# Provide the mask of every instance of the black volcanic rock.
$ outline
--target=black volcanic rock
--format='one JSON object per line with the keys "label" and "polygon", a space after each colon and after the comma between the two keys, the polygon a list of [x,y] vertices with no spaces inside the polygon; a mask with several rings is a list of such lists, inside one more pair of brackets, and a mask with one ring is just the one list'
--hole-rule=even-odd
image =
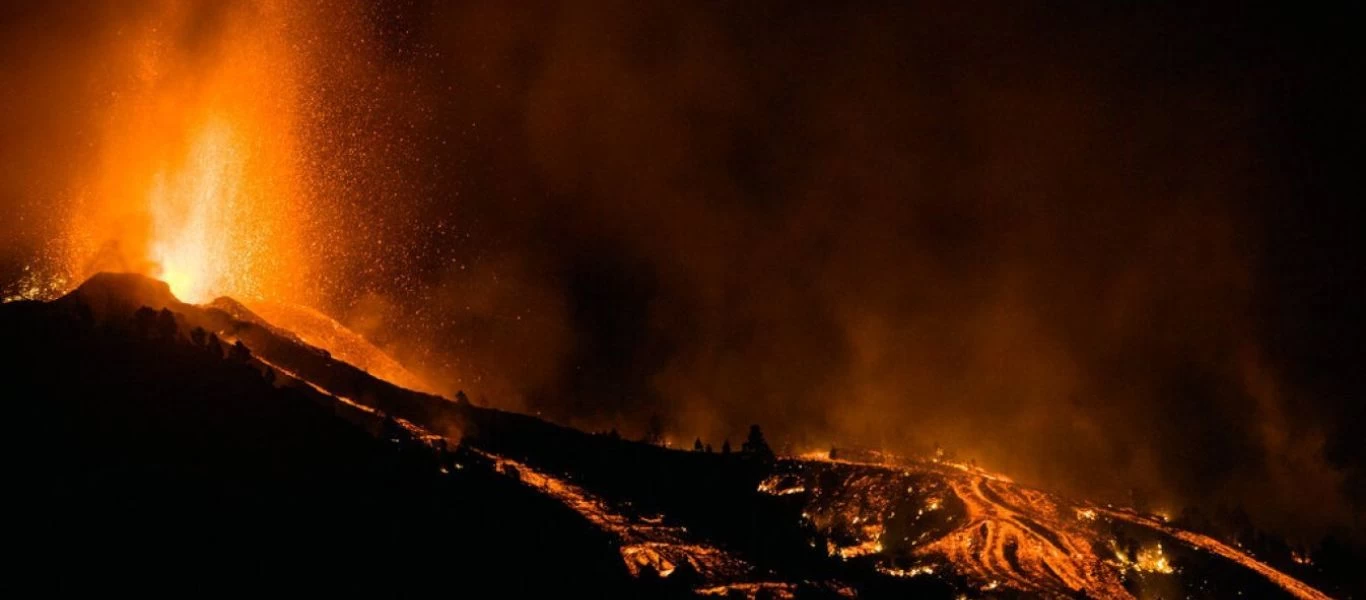
{"label": "black volcanic rock", "polygon": [[187,305],[175,298],[167,284],[161,281],[141,275],[128,273],[106,273],[97,273],[66,296],[56,301],[57,305],[67,308],[74,308],[79,305],[87,307],[94,318],[100,322],[114,319],[125,320],[140,307],[146,306],[156,310],[168,307],[175,312],[181,312]]}
{"label": "black volcanic rock", "polygon": [[164,286],[141,277],[99,276],[59,302],[46,304],[26,302],[0,306],[0,333],[12,351],[0,365],[7,431],[0,439],[0,469],[6,484],[7,589],[160,591],[182,594],[241,587],[397,595],[482,591],[505,597],[580,596],[634,597],[630,581],[605,536],[564,506],[494,472],[471,467],[442,475],[437,457],[410,439],[373,438],[354,412],[307,386],[277,386],[255,366],[216,355],[184,338],[141,337],[115,321],[146,305],[177,310],[187,323],[210,322],[219,316],[175,301]]}
{"label": "black volcanic rock", "polygon": [[[11,426],[0,455],[19,506],[9,539],[33,570],[92,570],[96,560],[67,553],[69,545],[97,551],[103,564],[146,584],[154,571],[181,570],[223,579],[282,578],[347,584],[357,579],[386,591],[473,586],[500,596],[664,597],[699,590],[748,596],[795,593],[800,597],[952,597],[965,592],[1064,594],[1280,597],[1284,586],[1203,546],[1181,543],[1173,529],[1136,513],[1069,501],[961,466],[926,462],[878,465],[677,451],[560,426],[529,416],[459,403],[395,386],[316,349],[228,298],[203,306],[180,303],[161,282],[134,275],[102,274],[53,303],[21,302],[0,306],[0,332],[16,356],[0,365]],[[1141,572],[1108,559],[1121,540],[1164,543],[1175,573]],[[1328,574],[1280,563],[1278,567],[1344,596],[1354,590],[1352,574]],[[172,312],[180,334],[167,336],[131,326],[141,307]],[[196,327],[251,349],[225,356],[187,334]],[[969,553],[952,559],[920,549],[943,539]],[[1068,584],[1058,572],[1114,585],[1100,591]],[[627,579],[622,559],[642,576]],[[1000,554],[981,550],[995,538]]]}
{"label": "black volcanic rock", "polygon": [[214,334],[229,344],[240,340],[265,364],[292,373],[332,394],[366,403],[403,417],[423,423],[439,420],[449,423],[459,420],[459,415],[447,414],[454,404],[438,396],[403,389],[333,357],[327,352],[306,343],[290,332],[268,322],[237,301],[224,297],[204,306],[182,303],[174,297],[165,283],[141,275],[128,273],[100,273],[52,304],[69,314],[87,314],[100,325],[120,327],[126,324],[136,310],[144,306],[157,310],[167,309],[175,314],[184,336],[196,326]]}

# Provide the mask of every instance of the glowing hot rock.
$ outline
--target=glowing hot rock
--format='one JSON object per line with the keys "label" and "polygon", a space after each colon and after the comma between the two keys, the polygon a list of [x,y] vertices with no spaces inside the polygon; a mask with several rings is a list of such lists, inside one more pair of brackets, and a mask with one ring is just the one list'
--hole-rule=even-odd
{"label": "glowing hot rock", "polygon": [[224,123],[213,123],[199,135],[181,172],[172,174],[158,174],[151,192],[149,204],[152,220],[151,258],[160,269],[155,275],[166,281],[175,295],[183,301],[200,303],[211,299],[215,289],[232,289],[230,268],[233,262],[231,255],[238,245],[233,238],[244,233],[235,221],[239,179],[243,176],[242,159],[233,144],[231,131]]}

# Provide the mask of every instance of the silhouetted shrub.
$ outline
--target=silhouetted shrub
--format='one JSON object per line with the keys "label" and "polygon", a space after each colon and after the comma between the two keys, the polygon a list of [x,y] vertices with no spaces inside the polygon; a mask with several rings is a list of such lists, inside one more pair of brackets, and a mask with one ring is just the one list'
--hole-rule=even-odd
{"label": "silhouetted shrub", "polygon": [[135,332],[139,337],[146,338],[150,337],[156,325],[157,315],[156,311],[147,306],[143,306],[136,311],[133,316],[133,324]]}
{"label": "silhouetted shrub", "polygon": [[741,453],[764,461],[770,461],[775,459],[774,453],[764,437],[758,424],[751,425],[747,439],[742,445]]}
{"label": "silhouetted shrub", "polygon": [[156,316],[155,330],[157,338],[163,340],[172,340],[176,338],[178,333],[178,327],[173,313],[164,307]]}

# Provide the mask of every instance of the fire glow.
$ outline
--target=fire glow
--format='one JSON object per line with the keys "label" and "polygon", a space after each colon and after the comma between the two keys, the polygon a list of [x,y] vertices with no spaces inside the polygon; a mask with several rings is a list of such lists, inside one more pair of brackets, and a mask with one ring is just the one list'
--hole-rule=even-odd
{"label": "fire glow", "polygon": [[296,251],[292,233],[306,216],[309,203],[299,182],[300,162],[295,143],[298,98],[283,9],[268,5],[222,11],[212,39],[199,42],[212,48],[184,49],[177,38],[205,15],[181,5],[172,5],[126,32],[114,53],[130,63],[127,74],[108,83],[110,97],[98,139],[99,161],[78,187],[65,245],[67,279],[78,282],[98,271],[137,272],[165,280],[178,298],[199,304],[220,295],[302,301],[294,292],[305,277],[304,254]]}
{"label": "fire glow", "polygon": [[219,268],[231,254],[232,234],[235,230],[230,211],[238,196],[238,184],[243,174],[240,154],[235,147],[230,126],[220,123],[207,125],[192,147],[186,165],[179,173],[158,176],[148,196],[153,224],[150,255],[157,272],[151,273],[166,281],[175,295],[182,300],[199,303],[209,300],[214,290],[224,287],[225,272]]}
{"label": "fire glow", "polygon": [[[925,460],[878,455],[875,463],[831,458],[826,453],[812,452],[795,457],[788,470],[763,482],[757,491],[775,496],[799,487],[808,500],[801,519],[826,540],[828,554],[845,559],[871,557],[878,572],[895,577],[914,577],[934,573],[939,565],[965,576],[986,592],[1001,587],[1024,593],[1065,596],[1078,593],[1107,598],[1135,597],[1124,585],[1125,571],[1163,577],[1179,572],[1160,542],[1138,548],[1132,555],[1117,548],[1101,527],[1103,520],[1136,525],[1198,550],[1221,557],[1259,574],[1298,599],[1324,599],[1327,595],[1235,548],[1204,535],[1171,527],[1164,519],[1127,510],[1072,503],[1044,491],[1024,486],[985,470],[940,459]],[[961,519],[953,515],[938,530],[925,529],[916,539],[884,540],[898,505],[920,504],[912,520],[918,521],[930,513],[946,510],[945,498],[961,506]],[[817,484],[826,472],[839,475],[823,479],[840,483],[832,488]]]}

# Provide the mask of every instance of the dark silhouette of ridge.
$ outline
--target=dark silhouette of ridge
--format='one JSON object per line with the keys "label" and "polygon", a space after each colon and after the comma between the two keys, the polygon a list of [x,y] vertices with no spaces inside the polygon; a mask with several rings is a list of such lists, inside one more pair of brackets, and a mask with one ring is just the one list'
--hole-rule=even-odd
{"label": "dark silhouette of ridge", "polygon": [[[842,495],[853,486],[879,486],[904,474],[850,463],[812,463],[776,457],[756,424],[738,452],[677,450],[561,426],[540,419],[401,388],[331,356],[227,297],[202,306],[179,302],[164,283],[139,275],[102,273],[54,302],[16,302],[0,306],[0,332],[12,355],[0,369],[8,410],[3,469],[17,506],[8,541],[20,553],[19,570],[34,580],[76,582],[73,572],[138,588],[179,587],[167,573],[252,586],[282,581],[314,591],[330,587],[398,595],[427,590],[497,596],[682,597],[712,585],[705,566],[682,561],[667,573],[648,570],[629,578],[619,551],[637,533],[622,534],[613,528],[667,529],[664,539],[709,545],[698,556],[724,554],[743,564],[741,584],[770,583],[779,588],[735,587],[730,594],[760,598],[776,589],[805,598],[842,597],[842,589],[866,597],[954,597],[974,584],[951,572],[912,578],[886,576],[868,556],[845,559],[827,548],[857,544],[860,526],[819,528],[809,511],[883,499]],[[1277,596],[1280,590],[1261,577],[1206,555],[1172,550],[1174,561],[1204,578],[1200,588],[1163,588],[1184,594]],[[908,561],[919,560],[908,540],[952,530],[965,507],[949,497],[931,518],[888,522],[886,543]],[[617,520],[610,528],[555,498],[549,484],[493,461],[506,459],[587,491]],[[928,491],[947,489],[932,475],[920,475],[913,494],[902,484],[885,496],[900,515],[914,515]],[[1280,564],[1281,568],[1341,596],[1355,593],[1353,574]],[[1323,557],[1334,565],[1357,565],[1349,548]],[[792,488],[793,494],[760,493],[764,485]],[[434,440],[399,422],[406,421],[446,439]],[[1144,533],[1115,527],[1116,540]]]}
{"label": "dark silhouette of ridge", "polygon": [[[8,509],[5,541],[12,557],[6,588],[78,591],[87,588],[185,592],[213,588],[337,590],[395,595],[424,591],[458,593],[484,589],[511,596],[541,596],[557,593],[635,597],[637,593],[605,537],[564,506],[488,469],[468,468],[442,474],[439,459],[402,431],[373,436],[377,417],[351,410],[309,386],[274,379],[250,358],[231,358],[227,343],[215,347],[186,327],[219,322],[221,331],[245,330],[214,311],[177,302],[162,283],[135,276],[98,276],[62,300],[50,303],[22,302],[0,306],[0,333],[13,352],[0,367],[8,426],[1,453]],[[175,310],[176,333],[137,332],[132,315],[144,308],[158,315]],[[523,577],[532,568],[543,577]]]}

